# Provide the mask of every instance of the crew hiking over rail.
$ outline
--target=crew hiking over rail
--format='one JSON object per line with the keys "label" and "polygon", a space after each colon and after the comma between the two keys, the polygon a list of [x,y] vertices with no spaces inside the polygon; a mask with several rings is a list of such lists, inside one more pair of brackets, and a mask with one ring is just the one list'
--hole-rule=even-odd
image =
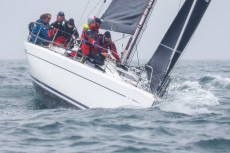
{"label": "crew hiking over rail", "polygon": [[35,22],[31,22],[29,25],[29,29],[31,36],[29,39],[30,42],[41,46],[51,48],[49,47],[54,46],[68,49],[76,49],[65,53],[67,57],[68,56],[74,58],[79,58],[79,61],[83,63],[86,61],[88,61],[93,64],[104,66],[106,58],[113,59],[109,54],[110,52],[114,58],[117,64],[121,63],[120,57],[119,57],[115,43],[111,40],[111,34],[108,30],[103,34],[99,34],[99,29],[101,24],[101,20],[95,16],[93,16],[87,19],[88,22],[83,27],[82,33],[79,39],[79,34],[77,29],[75,26],[75,22],[73,18],[66,20],[64,12],[60,11],[57,16],[56,21],[50,24],[51,18],[51,14],[47,13],[41,15],[39,19]]}

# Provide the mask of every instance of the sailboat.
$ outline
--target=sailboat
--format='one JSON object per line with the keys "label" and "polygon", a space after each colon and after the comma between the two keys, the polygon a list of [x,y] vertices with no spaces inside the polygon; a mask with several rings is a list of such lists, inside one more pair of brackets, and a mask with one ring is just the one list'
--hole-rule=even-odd
{"label": "sailboat", "polygon": [[170,76],[173,70],[197,28],[211,1],[212,0],[186,0],[180,9],[174,20],[163,38],[160,44],[149,61],[141,68],[135,70],[131,64],[132,58],[136,50],[150,18],[156,2],[156,0],[113,0],[101,17],[102,20],[101,29],[107,30],[130,35],[121,60],[121,65],[117,65],[111,58],[107,58],[104,66],[99,66],[90,62],[80,62],[78,58],[73,58],[66,56],[68,51],[79,53],[77,50],[67,48],[57,45],[53,46],[53,41],[43,40],[51,43],[51,47],[45,47],[34,44],[28,41],[25,42],[25,51],[28,61],[31,78],[37,95],[48,108],[55,108],[59,107],[80,109],[97,108],[116,108],[121,107],[144,108],[152,107],[156,101],[158,97],[163,96],[170,82]]}

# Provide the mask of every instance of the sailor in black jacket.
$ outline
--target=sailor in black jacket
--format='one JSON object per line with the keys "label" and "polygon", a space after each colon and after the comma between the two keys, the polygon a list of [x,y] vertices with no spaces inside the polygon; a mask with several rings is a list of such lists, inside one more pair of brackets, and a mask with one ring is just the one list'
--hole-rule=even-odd
{"label": "sailor in black jacket", "polygon": [[[78,38],[79,36],[77,29],[75,26],[74,22],[74,18],[73,20],[72,18],[67,21],[61,20],[63,21],[57,21],[51,24],[51,27],[59,29],[58,30],[55,39],[54,39],[56,43],[60,44],[64,42],[64,43],[68,43],[72,40],[74,40]],[[67,46],[66,44],[65,47]]]}

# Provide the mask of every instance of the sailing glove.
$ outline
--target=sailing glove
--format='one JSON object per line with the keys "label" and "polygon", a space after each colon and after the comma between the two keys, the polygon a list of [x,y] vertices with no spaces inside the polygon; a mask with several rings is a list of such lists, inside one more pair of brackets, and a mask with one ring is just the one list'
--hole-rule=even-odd
{"label": "sailing glove", "polygon": [[98,43],[94,43],[94,47],[97,47],[98,45]]}

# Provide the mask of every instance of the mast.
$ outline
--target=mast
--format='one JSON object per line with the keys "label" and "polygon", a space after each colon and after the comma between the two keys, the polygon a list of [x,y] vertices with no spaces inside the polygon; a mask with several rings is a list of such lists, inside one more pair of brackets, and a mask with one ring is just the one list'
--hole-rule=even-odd
{"label": "mast", "polygon": [[124,51],[121,62],[122,65],[126,65],[127,64],[127,60],[128,60],[131,54],[136,43],[141,32],[148,16],[152,7],[156,0],[149,0],[148,4],[145,9],[139,21],[136,29],[133,34],[130,38]]}

